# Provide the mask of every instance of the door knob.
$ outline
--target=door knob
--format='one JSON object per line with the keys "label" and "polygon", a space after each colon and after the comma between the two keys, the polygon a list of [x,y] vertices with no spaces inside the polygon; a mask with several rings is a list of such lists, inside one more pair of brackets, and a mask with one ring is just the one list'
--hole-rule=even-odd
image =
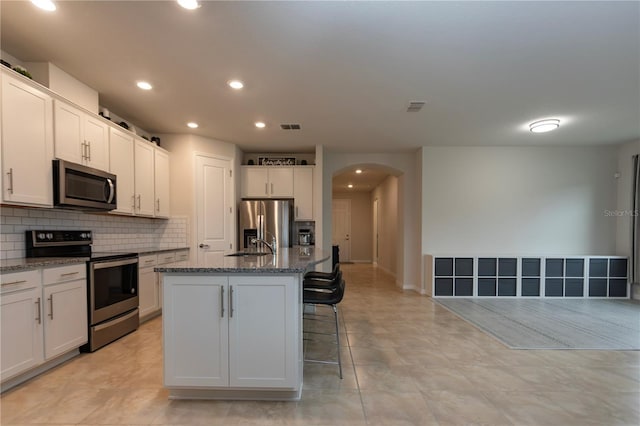
{"label": "door knob", "polygon": [[199,244],[200,249],[201,248],[204,248],[207,249],[211,247],[207,244]]}

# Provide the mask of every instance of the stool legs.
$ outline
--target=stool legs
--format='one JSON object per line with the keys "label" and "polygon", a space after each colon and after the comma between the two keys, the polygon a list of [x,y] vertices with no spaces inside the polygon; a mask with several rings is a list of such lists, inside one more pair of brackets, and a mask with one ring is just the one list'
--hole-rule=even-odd
{"label": "stool legs", "polygon": [[[341,380],[343,377],[341,358],[341,347],[339,333],[339,317],[338,313],[337,304],[333,304],[329,306],[331,306],[334,314],[335,332],[337,348],[337,362],[333,361],[316,360],[308,359],[304,360],[308,362],[313,362],[327,364],[338,364],[339,370],[339,376]],[[305,333],[320,334],[329,335],[333,333],[326,333],[318,332],[308,331]],[[311,320],[314,318],[308,318]]]}

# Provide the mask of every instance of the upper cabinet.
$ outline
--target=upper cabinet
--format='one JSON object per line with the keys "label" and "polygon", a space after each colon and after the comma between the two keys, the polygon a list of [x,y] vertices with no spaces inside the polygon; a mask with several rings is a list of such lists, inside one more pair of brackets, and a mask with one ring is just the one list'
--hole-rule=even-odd
{"label": "upper cabinet", "polygon": [[108,125],[98,117],[87,113],[61,100],[54,100],[54,109],[55,149],[55,157],[102,170],[109,170]]}
{"label": "upper cabinet", "polygon": [[117,191],[117,209],[111,213],[130,214],[134,214],[134,136],[129,132],[118,130],[114,128],[109,128],[109,135],[110,172],[116,175]]}
{"label": "upper cabinet", "polygon": [[137,215],[153,217],[155,212],[155,208],[154,185],[155,181],[154,176],[154,148],[150,143],[140,140],[135,140],[134,150],[135,166],[135,176],[134,180],[135,194],[135,214]]}
{"label": "upper cabinet", "polygon": [[53,202],[52,164],[53,154],[53,135],[52,98],[16,76],[10,75],[10,71],[3,70],[0,74],[2,81],[1,87],[2,109],[1,149],[2,179],[2,202],[9,204],[52,207]]}
{"label": "upper cabinet", "polygon": [[240,195],[244,198],[291,198],[294,196],[293,173],[293,167],[245,166],[241,168],[241,184],[242,190]]}
{"label": "upper cabinet", "polygon": [[155,181],[154,185],[155,195],[155,216],[158,217],[168,218],[170,214],[169,203],[170,182],[169,175],[169,156],[167,152],[158,148],[154,148],[154,173]]}
{"label": "upper cabinet", "polygon": [[295,166],[293,170],[294,200],[295,207],[294,218],[297,221],[310,221],[314,220],[313,205],[313,188],[314,166]]}

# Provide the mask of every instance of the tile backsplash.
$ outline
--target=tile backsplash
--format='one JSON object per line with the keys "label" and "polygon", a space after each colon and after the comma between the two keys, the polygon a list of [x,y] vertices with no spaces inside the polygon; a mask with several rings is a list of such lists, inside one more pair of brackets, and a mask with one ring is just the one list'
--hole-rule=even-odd
{"label": "tile backsplash", "polygon": [[112,215],[106,214],[94,214],[75,211],[52,209],[38,209],[4,207],[0,208],[0,259],[13,259],[25,256],[25,231],[37,229],[68,230],[90,230],[93,234],[93,250],[98,251],[130,250],[146,248],[176,248],[188,246],[188,236],[189,222],[187,217],[173,217],[167,220]]}

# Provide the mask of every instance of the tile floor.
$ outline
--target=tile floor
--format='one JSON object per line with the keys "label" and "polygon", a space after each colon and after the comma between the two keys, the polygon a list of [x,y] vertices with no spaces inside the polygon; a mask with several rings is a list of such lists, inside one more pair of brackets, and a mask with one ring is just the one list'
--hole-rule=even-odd
{"label": "tile floor", "polygon": [[[398,290],[389,275],[368,265],[343,265],[347,286],[345,299],[341,305],[343,338],[344,380],[337,378],[337,366],[312,364],[305,365],[305,382],[302,401],[295,402],[170,401],[162,385],[160,318],[146,323],[136,332],[93,354],[84,354],[2,395],[0,402],[2,425],[50,424],[173,425],[488,425],[640,425],[640,351],[524,351],[510,350],[424,296]],[[310,356],[324,356],[329,349],[324,345],[308,343]]]}

